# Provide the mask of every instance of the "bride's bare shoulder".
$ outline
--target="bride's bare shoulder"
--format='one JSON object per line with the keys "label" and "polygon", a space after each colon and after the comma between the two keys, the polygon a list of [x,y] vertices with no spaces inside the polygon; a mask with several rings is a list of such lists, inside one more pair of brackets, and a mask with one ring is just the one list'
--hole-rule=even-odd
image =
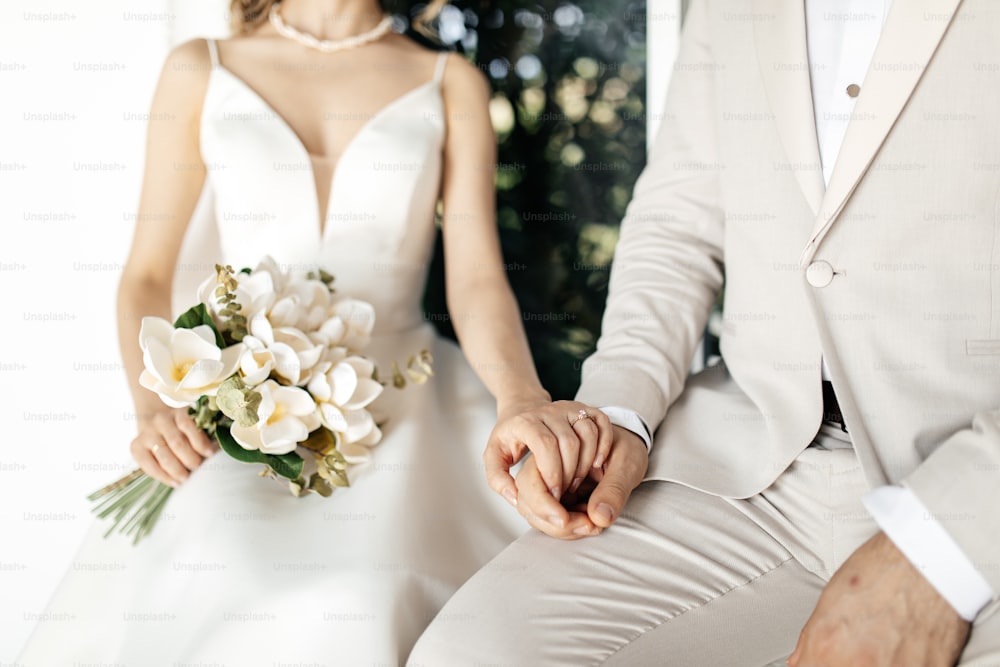
{"label": "bride's bare shoulder", "polygon": [[154,106],[184,116],[196,116],[200,111],[204,98],[212,68],[212,59],[207,39],[191,39],[174,47],[168,54],[164,62],[154,98]]}
{"label": "bride's bare shoulder", "polygon": [[488,81],[483,72],[462,54],[453,52],[448,55],[444,73],[444,86],[459,87],[469,86],[475,90],[481,90],[488,89]]}
{"label": "bride's bare shoulder", "polygon": [[[461,53],[447,52],[446,61],[444,65],[442,87],[446,95],[451,91],[457,94],[470,93],[480,95],[488,90],[488,83],[482,72]],[[428,48],[405,36],[397,35],[393,39],[395,49],[410,63],[422,63],[417,67],[421,72],[421,76],[425,77],[427,72],[435,71],[442,51]]]}
{"label": "bride's bare shoulder", "polygon": [[203,89],[207,84],[212,68],[212,59],[208,40],[203,38],[196,38],[177,45],[168,53],[161,72],[161,85],[184,86],[192,87],[192,93]]}
{"label": "bride's bare shoulder", "polygon": [[193,74],[201,73],[206,79],[211,70],[212,62],[208,39],[202,38],[195,38],[177,45],[168,53],[164,67],[165,71]]}
{"label": "bride's bare shoulder", "polygon": [[464,56],[458,53],[450,53],[445,64],[442,81],[442,89],[445,101],[450,106],[455,106],[457,101],[462,106],[468,103],[479,106],[489,99],[490,89],[489,83],[484,73]]}

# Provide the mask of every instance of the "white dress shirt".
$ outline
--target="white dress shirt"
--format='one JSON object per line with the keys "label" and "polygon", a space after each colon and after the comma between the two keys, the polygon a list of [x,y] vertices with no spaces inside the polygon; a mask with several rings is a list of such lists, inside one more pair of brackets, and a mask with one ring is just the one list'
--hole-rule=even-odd
{"label": "white dress shirt", "polygon": [[[824,182],[828,185],[858,97],[863,94],[864,82],[892,0],[805,0],[807,40],[815,123]],[[882,530],[964,619],[971,621],[994,596],[991,586],[975,568],[971,561],[912,491],[899,485],[875,488],[863,497],[864,504]],[[651,449],[650,431],[634,411],[617,406],[602,408],[613,424],[635,431]],[[823,378],[829,377],[824,360]]]}

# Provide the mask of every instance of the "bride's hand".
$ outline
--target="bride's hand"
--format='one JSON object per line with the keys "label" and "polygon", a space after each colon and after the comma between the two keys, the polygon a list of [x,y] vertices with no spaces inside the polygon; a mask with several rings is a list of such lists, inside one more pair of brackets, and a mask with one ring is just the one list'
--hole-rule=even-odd
{"label": "bride's hand", "polygon": [[138,434],[130,446],[132,456],[146,474],[163,483],[175,488],[188,479],[191,472],[216,451],[216,447],[204,432],[197,427],[185,409],[165,409],[140,422]]}
{"label": "bride's hand", "polygon": [[612,448],[603,467],[592,469],[583,485],[574,493],[565,494],[561,503],[552,498],[540,476],[534,456],[528,457],[517,475],[518,499],[517,509],[533,527],[548,535],[566,540],[598,535],[620,517],[631,493],[644,478],[648,465],[648,456],[644,441],[636,434],[624,428],[615,426]]}
{"label": "bride's hand", "polygon": [[601,411],[576,401],[544,402],[513,406],[502,411],[487,444],[484,457],[487,480],[491,488],[513,505],[517,505],[517,487],[509,470],[530,450],[534,456],[541,479],[555,501],[560,500],[563,494],[575,492],[593,468],[601,468],[611,450],[612,430],[608,417]]}

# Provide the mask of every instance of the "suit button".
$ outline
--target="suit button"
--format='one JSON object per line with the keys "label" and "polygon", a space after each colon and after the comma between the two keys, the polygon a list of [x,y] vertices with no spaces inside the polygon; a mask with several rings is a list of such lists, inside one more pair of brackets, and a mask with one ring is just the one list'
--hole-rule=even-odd
{"label": "suit button", "polygon": [[830,284],[834,276],[834,271],[831,265],[827,261],[820,260],[811,263],[806,270],[806,279],[809,284],[814,287],[824,287]]}

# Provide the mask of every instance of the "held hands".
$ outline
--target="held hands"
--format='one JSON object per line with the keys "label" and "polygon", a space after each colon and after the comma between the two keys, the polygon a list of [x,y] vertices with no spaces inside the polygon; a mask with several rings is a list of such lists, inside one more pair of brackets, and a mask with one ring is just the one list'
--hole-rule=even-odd
{"label": "held hands", "polygon": [[[594,467],[601,467],[606,459],[611,445],[610,421],[603,413],[576,401],[543,402],[516,406],[503,412],[489,439],[484,456],[487,479],[492,488],[514,505],[517,497],[514,480],[508,471],[530,450],[535,455],[542,480],[557,501],[564,491],[574,492]],[[581,418],[581,411],[590,416]]]}
{"label": "held hands", "polygon": [[787,661],[788,667],[854,667],[858,665],[877,667],[950,667],[955,665],[968,639],[970,627],[883,533],[879,532],[859,548],[837,571],[825,588],[813,613],[800,635],[796,649]]}
{"label": "held hands", "polygon": [[[552,536],[567,539],[596,535],[619,516],[631,492],[643,478],[648,462],[645,445],[639,437],[626,429],[611,426],[607,416],[598,410],[574,401],[542,402],[519,407],[503,412],[489,440],[484,456],[487,478],[491,487],[517,508],[533,527]],[[509,471],[529,451],[533,454],[525,462],[515,482]]]}
{"label": "held hands", "polygon": [[[647,472],[648,458],[644,442],[633,432],[611,424],[603,413],[578,402],[538,402],[503,412],[483,453],[489,485],[517,508],[533,527],[549,535],[567,540],[597,535],[620,515],[628,498]],[[829,581],[787,662],[790,667],[950,667],[955,665],[969,637],[969,626],[881,531],[856,550]],[[529,450],[533,455],[528,457],[514,481],[509,471]],[[582,408],[592,417],[573,420]]]}
{"label": "held hands", "polygon": [[130,446],[132,456],[146,474],[160,482],[175,488],[188,479],[190,472],[196,469],[204,460],[215,452],[217,448],[203,431],[198,428],[185,409],[164,409],[140,421],[138,434]]}

